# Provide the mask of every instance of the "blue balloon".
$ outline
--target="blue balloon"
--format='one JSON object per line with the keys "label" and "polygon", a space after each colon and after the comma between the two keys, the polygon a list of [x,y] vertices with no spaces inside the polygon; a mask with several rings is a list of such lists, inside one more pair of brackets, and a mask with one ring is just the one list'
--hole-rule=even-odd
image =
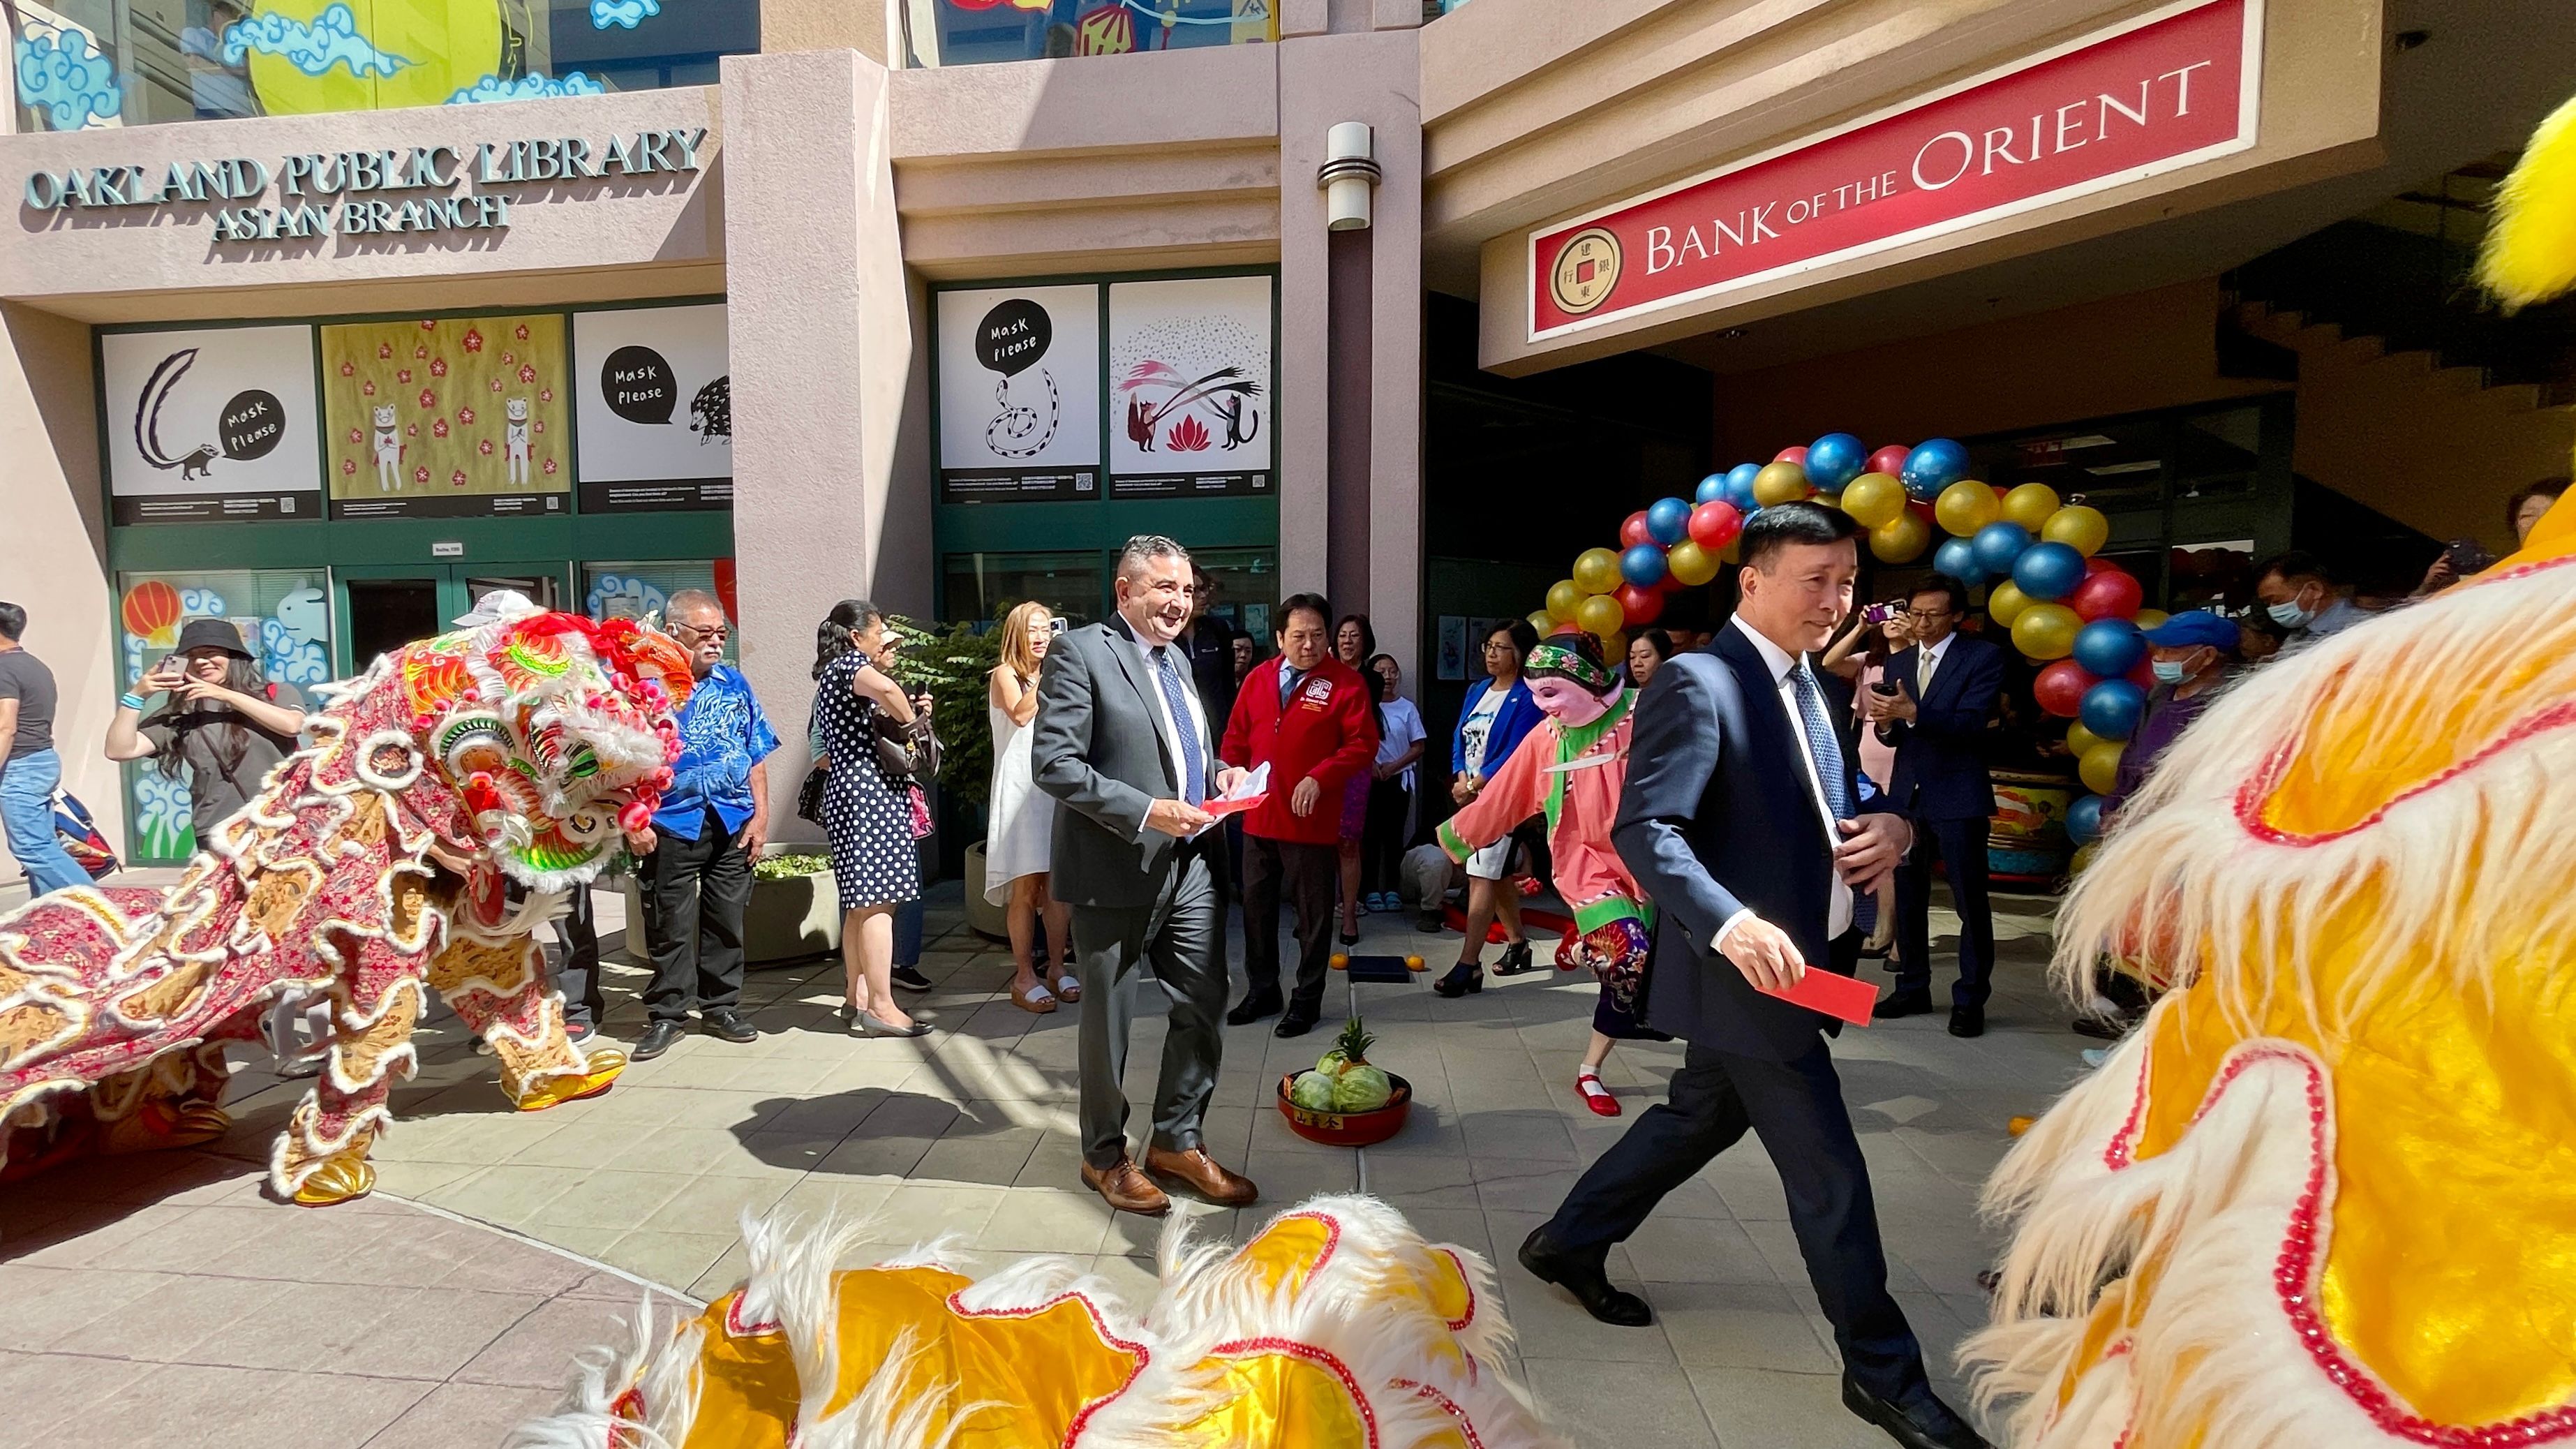
{"label": "blue balloon", "polygon": [[1936,570],[1972,587],[1984,582],[1990,576],[1977,557],[1973,542],[1966,538],[1952,537],[1941,543],[1934,554],[1933,565]]}
{"label": "blue balloon", "polygon": [[2134,623],[2125,620],[2104,619],[2085,624],[2075,638],[2071,657],[2087,672],[2106,679],[2125,676],[2145,654],[2145,641]]}
{"label": "blue balloon", "polygon": [[1724,473],[1714,473],[1702,479],[1695,490],[1694,501],[1702,504],[1726,499],[1728,492],[1728,475]]}
{"label": "blue balloon", "polygon": [[1662,580],[1667,570],[1665,549],[1652,544],[1639,544],[1628,549],[1621,555],[1620,564],[1622,576],[1627,582],[1640,588],[1650,588]]}
{"label": "blue balloon", "polygon": [[2031,546],[2031,537],[2027,530],[2015,523],[2000,520],[1982,527],[1971,539],[1975,559],[1988,575],[1998,577],[2010,574],[2021,554]]}
{"label": "blue balloon", "polygon": [[2021,552],[2012,567],[2013,580],[2023,593],[2032,600],[2053,601],[2070,594],[2086,576],[2087,566],[2084,556],[2069,545],[2052,540],[2032,544]]}
{"label": "blue balloon", "polygon": [[1809,447],[1804,467],[1809,482],[1823,492],[1837,492],[1866,467],[1869,451],[1859,438],[1848,433],[1834,432],[1819,437]]}
{"label": "blue balloon", "polygon": [[1693,506],[1678,497],[1666,497],[1655,502],[1646,510],[1648,531],[1656,541],[1668,547],[1684,540],[1688,535],[1688,522]]}
{"label": "blue balloon", "polygon": [[1918,500],[1930,501],[1950,484],[1966,476],[1969,468],[1969,457],[1963,445],[1945,438],[1934,438],[1917,445],[1908,456],[1901,473],[1901,480],[1909,495]]}
{"label": "blue balloon", "polygon": [[2144,692],[2126,679],[2106,679],[2096,684],[2084,694],[2079,707],[2079,719],[2086,729],[2104,740],[2124,740],[2134,731],[2145,701]]}
{"label": "blue balloon", "polygon": [[2065,819],[2065,825],[2069,838],[2078,846],[2090,843],[2099,837],[2102,823],[2103,796],[2087,794],[2077,799],[2069,806]]}
{"label": "blue balloon", "polygon": [[1754,491],[1754,483],[1762,465],[1751,463],[1742,463],[1731,469],[1726,476],[1726,499],[1742,513],[1748,515],[1759,506]]}

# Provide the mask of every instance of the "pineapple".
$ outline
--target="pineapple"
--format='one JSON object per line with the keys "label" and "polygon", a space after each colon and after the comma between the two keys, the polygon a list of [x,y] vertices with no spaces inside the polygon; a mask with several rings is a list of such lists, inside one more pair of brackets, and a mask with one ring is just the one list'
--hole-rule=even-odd
{"label": "pineapple", "polygon": [[1319,1060],[1316,1070],[1336,1077],[1349,1068],[1366,1064],[1365,1052],[1375,1042],[1375,1037],[1366,1031],[1360,1018],[1355,1017],[1350,1019],[1337,1036],[1334,1047]]}

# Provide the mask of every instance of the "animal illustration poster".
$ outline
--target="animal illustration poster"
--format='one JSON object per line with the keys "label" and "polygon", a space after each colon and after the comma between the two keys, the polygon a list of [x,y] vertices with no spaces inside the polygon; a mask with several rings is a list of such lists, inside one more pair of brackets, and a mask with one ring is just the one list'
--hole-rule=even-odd
{"label": "animal illustration poster", "polygon": [[1273,279],[1266,275],[1117,283],[1109,287],[1109,495],[1115,499],[1237,495],[1273,496]]}
{"label": "animal illustration poster", "polygon": [[328,325],[321,328],[325,440],[332,515],[337,518],[523,516],[564,513],[574,475],[564,319],[560,313],[411,319]]}
{"label": "animal illustration poster", "polygon": [[940,497],[945,502],[1084,500],[1100,497],[1100,288],[1095,284],[942,291],[937,295]]}
{"label": "animal illustration poster", "polygon": [[578,395],[579,505],[584,513],[641,509],[729,509],[734,491],[726,308],[715,304],[576,312],[573,316],[573,376]]}
{"label": "animal illustration poster", "polygon": [[316,425],[313,329],[301,325],[103,333],[100,339],[103,418],[114,520],[120,524],[322,516]]}

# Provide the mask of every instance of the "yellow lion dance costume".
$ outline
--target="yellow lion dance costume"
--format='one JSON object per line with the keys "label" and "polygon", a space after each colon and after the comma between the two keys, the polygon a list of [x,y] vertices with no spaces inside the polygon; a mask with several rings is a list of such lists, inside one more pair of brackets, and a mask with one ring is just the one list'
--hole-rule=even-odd
{"label": "yellow lion dance costume", "polygon": [[1160,1242],[1161,1289],[1140,1315],[1068,1257],[1034,1256],[977,1282],[941,1264],[939,1244],[866,1270],[836,1271],[835,1262],[859,1230],[746,1224],[749,1278],[694,1319],[663,1329],[644,1313],[630,1348],[586,1363],[563,1410],[522,1426],[510,1442],[519,1449],[1233,1449],[1571,1449],[1543,1425],[1501,1365],[1511,1332],[1498,1310],[1489,1266],[1473,1252],[1424,1242],[1393,1209],[1366,1197],[1338,1195],[1279,1214],[1241,1248],[1190,1246],[1185,1220],[1176,1214]]}
{"label": "yellow lion dance costume", "polygon": [[[1988,1188],[1989,1208],[2019,1220],[1988,1329],[1967,1346],[1988,1398],[2019,1397],[2008,1439],[2022,1449],[2475,1449],[2576,1444],[2576,684],[2576,494],[2546,515],[2520,552],[2467,584],[2324,641],[2251,675],[2188,733],[2135,800],[2061,913],[2056,969],[2072,985],[2109,953],[2176,984],[2140,1028],[2022,1139]],[[2486,263],[2487,283],[2512,303],[2541,299],[2576,285],[2576,103],[2546,124],[2509,183]]]}

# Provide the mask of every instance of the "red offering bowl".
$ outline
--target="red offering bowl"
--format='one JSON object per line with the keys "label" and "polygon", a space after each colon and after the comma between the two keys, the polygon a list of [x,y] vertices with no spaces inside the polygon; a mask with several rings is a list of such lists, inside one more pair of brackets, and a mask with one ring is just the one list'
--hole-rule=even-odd
{"label": "red offering bowl", "polygon": [[1391,1072],[1387,1073],[1393,1094],[1384,1106],[1367,1111],[1347,1113],[1313,1110],[1299,1107],[1291,1100],[1291,1089],[1296,1073],[1281,1077],[1277,1091],[1278,1106],[1290,1129],[1303,1138],[1323,1145],[1357,1147],[1383,1142],[1400,1131],[1406,1120],[1412,1096],[1408,1080]]}

